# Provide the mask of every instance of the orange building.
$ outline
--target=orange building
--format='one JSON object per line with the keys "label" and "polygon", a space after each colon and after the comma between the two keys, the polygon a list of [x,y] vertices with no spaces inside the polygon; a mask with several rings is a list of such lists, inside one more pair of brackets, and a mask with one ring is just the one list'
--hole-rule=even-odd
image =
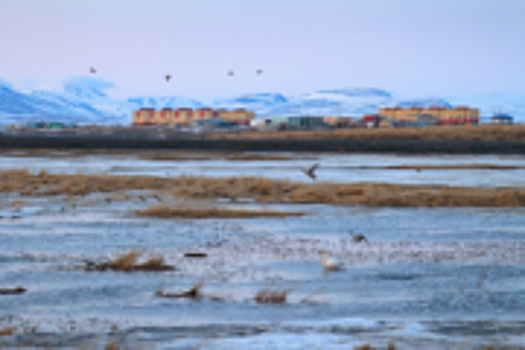
{"label": "orange building", "polygon": [[249,125],[250,121],[255,118],[255,114],[253,111],[249,111],[242,109],[237,109],[232,111],[224,110],[215,110],[211,108],[202,108],[195,110],[188,108],[181,108],[174,110],[170,108],[164,108],[158,111],[151,108],[141,108],[141,109],[132,113],[133,125],[188,125],[194,120],[222,119],[241,125]]}
{"label": "orange building", "polygon": [[255,113],[252,111],[248,111],[244,109],[236,109],[231,111],[225,110],[219,110],[218,113],[219,118],[225,120],[241,125],[250,125],[251,120],[255,119]]}
{"label": "orange building", "polygon": [[155,110],[152,108],[141,108],[140,110],[136,111],[133,112],[133,124],[136,125],[154,125],[156,124],[155,115]]}
{"label": "orange building", "polygon": [[462,106],[458,106],[454,108],[447,108],[436,106],[432,106],[428,108],[414,107],[409,108],[391,107],[387,107],[380,109],[380,115],[393,121],[406,122],[414,122],[423,117],[430,117],[435,119],[437,124],[452,125],[477,124],[479,121],[479,109]]}
{"label": "orange building", "polygon": [[155,111],[155,124],[158,125],[168,125],[172,124],[174,113],[173,109],[169,108],[164,108],[159,111]]}

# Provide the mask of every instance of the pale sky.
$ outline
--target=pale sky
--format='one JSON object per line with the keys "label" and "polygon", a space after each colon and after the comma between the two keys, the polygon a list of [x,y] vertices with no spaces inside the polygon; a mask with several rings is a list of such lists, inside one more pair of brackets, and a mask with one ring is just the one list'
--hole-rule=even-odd
{"label": "pale sky", "polygon": [[[164,0],[0,0],[0,78],[17,83],[34,83],[65,79],[72,76],[89,75],[90,66],[97,68],[97,77],[116,83],[118,95],[168,95],[185,96],[204,100],[254,92],[277,92],[292,94],[317,90],[358,87],[376,87],[407,95],[456,95],[497,92],[525,94],[525,1],[521,0]],[[166,73],[174,77],[168,85],[164,79]],[[230,69],[235,71],[235,77],[228,77],[226,73]],[[265,70],[261,77],[255,74],[256,68]]]}

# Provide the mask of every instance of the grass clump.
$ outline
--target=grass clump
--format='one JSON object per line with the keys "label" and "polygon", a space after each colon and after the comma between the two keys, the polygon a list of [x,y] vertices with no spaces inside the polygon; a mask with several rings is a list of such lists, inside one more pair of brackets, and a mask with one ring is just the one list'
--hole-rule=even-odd
{"label": "grass clump", "polygon": [[288,295],[291,291],[291,289],[275,289],[265,288],[258,291],[253,299],[258,303],[266,303],[264,304],[273,303],[285,303]]}
{"label": "grass clump", "polygon": [[17,330],[17,328],[15,327],[9,327],[1,329],[0,330],[0,336],[9,336],[14,335]]}
{"label": "grass clump", "polygon": [[199,280],[193,287],[186,291],[181,292],[177,293],[173,293],[165,292],[161,289],[157,290],[155,294],[155,295],[159,297],[170,298],[198,298],[200,294],[200,291],[204,283],[204,280]]}
{"label": "grass clump", "polygon": [[142,263],[133,266],[133,269],[137,270],[148,271],[170,271],[174,270],[174,267],[170,265],[166,265],[163,257],[162,256],[158,256],[149,259]]}
{"label": "grass clump", "polygon": [[132,251],[125,254],[119,256],[108,264],[108,268],[112,270],[123,271],[129,271],[133,269],[140,255],[137,251]]}
{"label": "grass clump", "polygon": [[117,257],[108,263],[90,263],[87,267],[87,271],[103,271],[108,270],[129,272],[134,271],[150,271],[154,272],[169,271],[175,270],[174,266],[165,264],[164,258],[160,256],[153,257],[141,263],[137,263],[137,262],[141,254],[135,251],[131,251]]}
{"label": "grass clump", "polygon": [[260,210],[234,209],[225,207],[221,208],[217,207],[176,206],[173,207],[162,205],[160,206],[155,206],[142,210],[135,211],[135,214],[142,216],[151,216],[164,218],[177,217],[198,219],[205,218],[241,218],[264,217],[275,217],[298,216],[304,215],[303,213]]}
{"label": "grass clump", "polygon": [[[10,193],[17,192],[24,195],[41,196],[63,195],[72,196],[82,196],[93,192],[106,193],[121,192],[129,190],[144,190],[162,192],[164,196],[170,195],[180,199],[203,200],[250,198],[263,203],[310,203],[380,207],[525,207],[525,188],[491,188],[449,187],[430,185],[407,185],[372,183],[303,183],[254,177],[236,177],[220,178],[185,176],[170,178],[158,178],[150,176],[124,176],[69,174],[55,175],[42,171],[36,175],[23,169],[0,171],[0,193]],[[171,207],[163,205],[137,211],[137,215],[165,217],[187,217],[191,218],[218,217],[228,218],[241,217],[273,216],[278,217],[303,214],[249,210],[237,210],[225,208],[193,207],[179,206]]]}

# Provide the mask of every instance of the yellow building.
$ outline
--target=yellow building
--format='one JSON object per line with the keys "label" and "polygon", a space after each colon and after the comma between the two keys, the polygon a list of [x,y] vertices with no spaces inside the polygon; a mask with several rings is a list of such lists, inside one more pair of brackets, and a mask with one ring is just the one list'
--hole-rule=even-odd
{"label": "yellow building", "polygon": [[140,110],[136,111],[133,112],[133,125],[152,125],[156,124],[155,111],[153,108],[141,108]]}
{"label": "yellow building", "polygon": [[155,124],[158,125],[169,125],[173,124],[174,111],[170,108],[164,108],[159,111],[155,111]]}
{"label": "yellow building", "polygon": [[250,120],[253,120],[255,117],[255,113],[252,111],[248,111],[244,109],[236,109],[231,111],[225,110],[218,110],[218,118],[225,120],[241,125],[250,125]]}
{"label": "yellow building", "polygon": [[199,108],[201,109],[197,109],[194,114],[194,119],[197,120],[203,120],[210,119],[218,117],[218,113],[212,109],[210,108]]}
{"label": "yellow building", "polygon": [[461,106],[453,108],[435,107],[424,108],[416,107],[407,108],[393,107],[387,107],[380,109],[380,115],[393,121],[408,122],[414,122],[425,116],[435,118],[437,123],[446,125],[448,124],[452,125],[463,124],[477,124],[479,121],[479,109]]}
{"label": "yellow building", "polygon": [[186,126],[195,120],[206,120],[218,118],[242,125],[249,125],[250,121],[255,118],[255,114],[253,111],[249,111],[242,109],[237,109],[232,111],[224,110],[216,110],[209,108],[202,108],[195,110],[188,108],[181,108],[174,110],[170,108],[164,108],[156,112],[153,108],[141,108],[141,109],[132,113],[133,125],[181,125]]}
{"label": "yellow building", "polygon": [[188,125],[188,124],[193,118],[193,110],[190,108],[178,108],[174,113],[173,122],[172,124]]}

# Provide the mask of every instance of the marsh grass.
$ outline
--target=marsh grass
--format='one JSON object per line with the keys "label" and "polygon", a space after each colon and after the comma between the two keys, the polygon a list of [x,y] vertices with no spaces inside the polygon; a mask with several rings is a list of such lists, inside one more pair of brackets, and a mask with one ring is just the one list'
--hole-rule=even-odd
{"label": "marsh grass", "polygon": [[[71,198],[79,198],[91,193],[122,193],[128,190],[144,190],[162,193],[163,197],[171,196],[180,199],[203,200],[215,200],[223,198],[250,198],[263,203],[313,203],[347,205],[358,205],[376,207],[525,207],[525,188],[489,188],[449,187],[430,185],[403,185],[370,183],[346,184],[321,182],[311,183],[303,183],[255,177],[236,177],[218,178],[187,176],[171,178],[159,178],[151,176],[119,176],[78,174],[70,175],[62,175],[50,174],[44,170],[36,174],[30,172],[26,169],[0,171],[0,193],[18,193],[29,196],[46,196],[65,195]],[[137,215],[171,216],[184,215],[199,217],[218,215],[237,217],[244,214],[239,210],[233,213],[212,208],[194,208],[160,206],[137,212]],[[273,214],[263,215],[258,212],[256,216],[270,216]],[[246,211],[245,217],[252,215]],[[275,216],[283,214],[278,212]]]}
{"label": "marsh grass", "polygon": [[135,270],[150,271],[171,271],[175,269],[173,266],[165,264],[164,258],[161,256],[156,256],[158,257],[153,257],[140,264],[137,264],[133,266],[134,271]]}
{"label": "marsh grass", "polygon": [[288,294],[293,290],[289,289],[277,289],[265,288],[258,291],[253,299],[258,303],[286,303],[287,298]]}
{"label": "marsh grass", "polygon": [[131,251],[117,257],[111,261],[107,264],[107,268],[114,271],[122,271],[126,272],[137,271],[150,271],[155,272],[168,271],[172,271],[176,269],[173,266],[165,264],[165,259],[161,256],[153,257],[141,263],[137,263],[141,254],[135,251]]}
{"label": "marsh grass", "polygon": [[282,139],[313,139],[320,140],[327,139],[331,140],[335,139],[358,140],[474,140],[493,141],[506,140],[525,141],[525,125],[515,125],[509,126],[495,125],[480,125],[478,126],[438,126],[423,128],[359,129],[344,129],[313,131],[275,131],[253,132],[234,133],[234,132],[211,135],[211,138],[218,139],[243,139],[247,140]]}
{"label": "marsh grass", "polygon": [[224,207],[220,208],[216,207],[178,206],[173,207],[162,205],[158,205],[142,210],[135,211],[135,214],[141,216],[149,216],[165,218],[175,217],[196,219],[207,218],[242,218],[265,217],[278,217],[280,218],[288,216],[300,216],[304,213],[290,212],[286,212],[263,210],[235,209]]}
{"label": "marsh grass", "polygon": [[7,328],[0,329],[0,336],[10,336],[15,334],[17,330],[17,327],[5,327]]}
{"label": "marsh grass", "polygon": [[204,283],[204,280],[199,280],[193,287],[186,291],[185,291],[178,293],[173,293],[165,292],[161,289],[157,290],[155,294],[156,296],[166,298],[198,298],[200,295],[200,291]]}

